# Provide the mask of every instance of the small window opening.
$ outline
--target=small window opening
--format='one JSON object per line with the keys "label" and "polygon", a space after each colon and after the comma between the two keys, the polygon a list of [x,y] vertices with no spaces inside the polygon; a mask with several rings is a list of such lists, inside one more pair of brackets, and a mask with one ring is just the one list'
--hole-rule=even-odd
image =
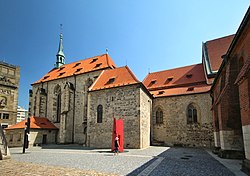
{"label": "small window opening", "polygon": [[78,68],[75,72],[75,73],[80,71],[81,69],[82,71],[82,68]]}
{"label": "small window opening", "polygon": [[149,84],[148,86],[150,87],[151,86],[155,84],[156,82],[156,80],[152,80]]}
{"label": "small window opening", "polygon": [[58,71],[60,71],[64,69],[66,67],[60,67]]}
{"label": "small window opening", "polygon": [[187,74],[186,76],[187,78],[191,78],[192,76],[192,74]]}
{"label": "small window opening", "polygon": [[194,89],[194,87],[190,87],[186,90],[189,91],[193,91]]}
{"label": "small window opening", "polygon": [[115,79],[116,78],[111,78],[107,81],[106,85],[109,84],[110,84],[114,83]]}
{"label": "small window opening", "polygon": [[172,78],[174,77],[168,77],[166,81],[165,80],[165,84],[167,84],[174,79]]}
{"label": "small window opening", "polygon": [[97,64],[96,64],[95,68],[97,68],[101,66],[102,64],[103,63],[99,63]]}
{"label": "small window opening", "polygon": [[92,59],[92,61],[90,63],[90,64],[95,62],[99,59],[97,58],[96,58]]}
{"label": "small window opening", "polygon": [[64,72],[63,72],[59,74],[58,77],[63,75],[64,74],[66,73]]}
{"label": "small window opening", "polygon": [[73,68],[74,68],[80,65],[82,63],[76,63]]}
{"label": "small window opening", "polygon": [[158,94],[159,95],[163,94],[165,91],[159,91]]}
{"label": "small window opening", "polygon": [[50,77],[51,76],[44,76],[43,80],[44,79],[46,79]]}

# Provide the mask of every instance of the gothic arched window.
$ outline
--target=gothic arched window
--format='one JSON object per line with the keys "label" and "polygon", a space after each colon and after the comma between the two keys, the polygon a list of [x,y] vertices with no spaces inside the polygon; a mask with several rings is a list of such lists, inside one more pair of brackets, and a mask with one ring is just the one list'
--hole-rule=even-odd
{"label": "gothic arched window", "polygon": [[103,106],[102,105],[98,105],[97,110],[97,123],[102,123],[103,113]]}
{"label": "gothic arched window", "polygon": [[162,124],[163,122],[163,111],[159,108],[156,112],[156,124]]}
{"label": "gothic arched window", "polygon": [[55,105],[56,107],[55,106],[56,112],[56,122],[60,122],[61,108],[61,89],[59,85],[58,84],[55,88],[54,92],[55,96]]}
{"label": "gothic arched window", "polygon": [[187,112],[187,124],[197,123],[197,110],[191,103],[188,107]]}

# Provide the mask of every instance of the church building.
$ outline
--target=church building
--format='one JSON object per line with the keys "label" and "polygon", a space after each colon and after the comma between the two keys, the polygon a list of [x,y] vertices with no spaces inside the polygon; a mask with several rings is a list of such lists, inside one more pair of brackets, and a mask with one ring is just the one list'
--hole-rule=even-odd
{"label": "church building", "polygon": [[57,52],[55,67],[39,80],[32,84],[32,91],[30,91],[30,115],[37,117],[47,117],[59,130],[56,143],[74,143],[83,144],[91,147],[106,148],[111,147],[113,118],[124,118],[124,146],[128,148],[144,148],[150,146],[150,121],[152,101],[152,96],[141,82],[135,76],[127,66],[118,68],[108,54],[101,55],[71,63],[65,64],[65,56],[63,52],[62,37],[61,33],[58,54]]}

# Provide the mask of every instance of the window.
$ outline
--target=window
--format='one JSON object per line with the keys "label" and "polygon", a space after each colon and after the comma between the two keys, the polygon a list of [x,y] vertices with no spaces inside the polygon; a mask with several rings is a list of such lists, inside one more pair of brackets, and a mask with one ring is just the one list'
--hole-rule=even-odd
{"label": "window", "polygon": [[97,61],[98,59],[99,58],[96,58],[92,59],[93,60],[89,63],[93,63]]}
{"label": "window", "polygon": [[10,138],[9,142],[12,142],[13,140],[13,134],[10,134]]}
{"label": "window", "polygon": [[160,91],[159,90],[158,95],[160,95],[164,94],[165,91]]}
{"label": "window", "polygon": [[0,113],[0,120],[2,117],[2,113]]}
{"label": "window", "polygon": [[57,97],[57,105],[56,109],[57,107],[56,116],[56,122],[60,122],[60,118],[61,106],[61,94],[58,94]]}
{"label": "window", "polygon": [[103,106],[102,105],[98,105],[97,110],[97,123],[102,123],[103,110]]}
{"label": "window", "polygon": [[9,119],[9,114],[7,114],[3,113],[3,119]]}
{"label": "window", "polygon": [[54,102],[55,104],[54,103],[55,112],[54,110],[55,114],[55,118],[56,122],[60,122],[61,108],[61,89],[59,85],[58,84],[55,88],[54,92],[55,96]]}
{"label": "window", "polygon": [[50,77],[49,74],[48,76],[44,76],[44,78],[42,79],[46,79]]}
{"label": "window", "polygon": [[149,83],[148,87],[149,87],[155,84],[156,82],[156,80],[153,80]]}
{"label": "window", "polygon": [[20,132],[18,135],[18,141],[21,141],[22,134]]}
{"label": "window", "polygon": [[96,64],[95,68],[97,68],[101,66],[102,64],[103,63],[99,63],[97,64]]}
{"label": "window", "polygon": [[75,73],[80,71],[81,69],[82,71],[82,68],[78,68],[75,72]]}
{"label": "window", "polygon": [[82,63],[76,63],[73,68],[74,68],[80,65]]}
{"label": "window", "polygon": [[66,67],[60,67],[58,71],[60,71],[64,69]]}
{"label": "window", "polygon": [[194,89],[194,87],[190,87],[186,90],[189,91],[193,91]]}
{"label": "window", "polygon": [[191,78],[192,76],[192,74],[187,74],[186,76],[187,78]]}
{"label": "window", "polygon": [[163,122],[163,111],[160,109],[159,108],[156,112],[156,124],[162,124]]}
{"label": "window", "polygon": [[165,84],[167,84],[173,80],[173,77],[168,77],[165,82]]}
{"label": "window", "polygon": [[187,124],[197,123],[197,111],[195,107],[191,104],[188,106],[187,119]]}
{"label": "window", "polygon": [[58,77],[63,75],[64,74],[66,73],[64,72],[60,72],[62,73],[59,73]]}
{"label": "window", "polygon": [[114,83],[115,79],[116,78],[111,78],[107,81],[106,85],[109,84],[110,84]]}

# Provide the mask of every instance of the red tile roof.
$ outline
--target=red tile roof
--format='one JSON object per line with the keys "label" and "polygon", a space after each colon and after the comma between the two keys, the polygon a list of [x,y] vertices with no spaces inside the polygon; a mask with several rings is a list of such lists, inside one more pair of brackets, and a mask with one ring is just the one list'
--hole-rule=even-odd
{"label": "red tile roof", "polygon": [[159,90],[151,91],[149,92],[155,97],[161,97],[168,96],[183,95],[192,94],[208,92],[210,91],[211,85],[201,84],[203,85],[193,85],[181,87],[171,88],[167,88]]}
{"label": "red tile roof", "polygon": [[212,71],[216,71],[220,69],[219,68],[222,62],[222,60],[221,56],[223,56],[227,51],[235,35],[234,34],[232,35],[227,36],[220,38],[219,38],[205,42],[207,50],[209,59],[210,61]]}
{"label": "red tile roof", "polygon": [[156,72],[150,73],[147,76],[143,81],[143,83],[146,87],[147,89],[151,90],[157,88],[167,87],[176,86],[187,84],[190,84],[199,82],[203,82],[205,81],[204,70],[202,64],[197,64],[195,65],[187,66],[173,69]]}
{"label": "red tile roof", "polygon": [[[206,84],[206,81],[204,71],[202,64],[197,64],[195,65],[187,66],[168,70],[157,72],[152,73],[148,74],[146,78],[144,79],[143,83],[145,86],[150,92],[150,93],[154,95],[154,97],[163,96],[169,96],[173,95],[197,93],[206,92],[209,90],[210,86]],[[190,89],[187,91],[188,87]]]}
{"label": "red tile roof", "polygon": [[[31,116],[30,119],[30,129],[58,129],[55,125],[46,118],[44,117],[37,117]],[[27,121],[27,119],[24,120],[18,123],[7,128],[5,128],[5,130],[16,129],[23,129],[25,128],[25,124]]]}
{"label": "red tile roof", "polygon": [[39,80],[32,84],[42,83],[40,82],[45,82],[53,80],[67,77],[84,73],[102,69],[111,68],[115,68],[116,66],[113,61],[108,54],[102,54],[104,55],[97,56],[83,60],[67,64],[64,65],[58,68],[54,68]]}
{"label": "red tile roof", "polygon": [[111,70],[104,70],[99,76],[89,89],[89,91],[98,90],[103,89],[116,87],[133,84],[140,83],[138,80],[129,68],[130,67],[125,66],[125,67],[116,68]]}

